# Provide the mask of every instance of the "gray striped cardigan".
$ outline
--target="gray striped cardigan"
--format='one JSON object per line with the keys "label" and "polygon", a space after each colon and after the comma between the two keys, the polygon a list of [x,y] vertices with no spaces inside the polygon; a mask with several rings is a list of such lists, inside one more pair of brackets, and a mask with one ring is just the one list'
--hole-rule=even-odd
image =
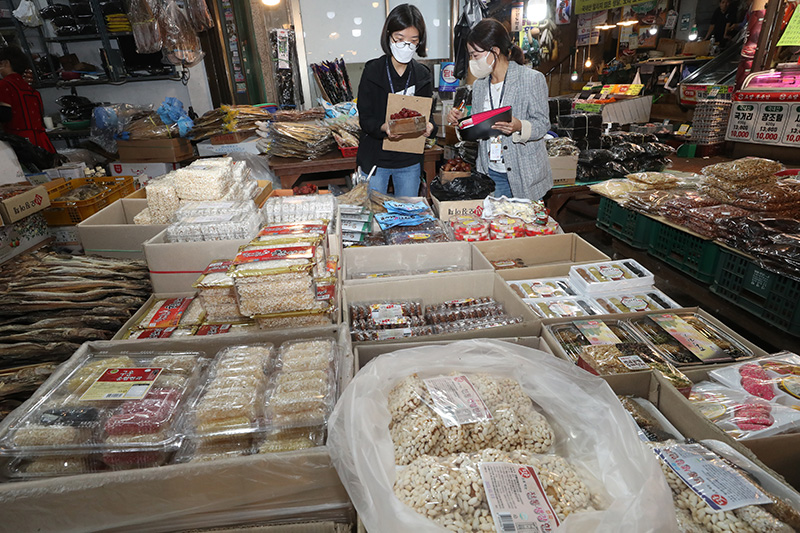
{"label": "gray striped cardigan", "polygon": [[[512,192],[517,197],[539,200],[552,188],[553,180],[545,144],[543,138],[549,129],[548,90],[544,74],[510,60],[502,104],[512,106],[512,115],[522,122],[522,131],[503,137],[503,155]],[[485,111],[484,107],[492,78],[488,77],[477,81],[473,85],[472,114]],[[489,140],[480,141],[477,164],[479,171],[488,175]]]}

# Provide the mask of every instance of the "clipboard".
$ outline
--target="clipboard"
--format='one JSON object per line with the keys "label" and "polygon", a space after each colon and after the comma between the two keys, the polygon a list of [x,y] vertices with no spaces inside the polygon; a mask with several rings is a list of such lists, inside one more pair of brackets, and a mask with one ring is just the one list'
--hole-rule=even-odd
{"label": "clipboard", "polygon": [[[387,100],[387,106],[385,122],[388,122],[391,116],[404,108],[415,110],[425,117],[426,121],[430,121],[430,116],[432,105],[432,98],[426,97],[411,96],[399,94],[389,94]],[[388,151],[407,153],[422,154],[424,150],[427,139],[422,132],[414,135],[404,136],[395,141],[389,140],[388,138],[383,140],[383,150]]]}

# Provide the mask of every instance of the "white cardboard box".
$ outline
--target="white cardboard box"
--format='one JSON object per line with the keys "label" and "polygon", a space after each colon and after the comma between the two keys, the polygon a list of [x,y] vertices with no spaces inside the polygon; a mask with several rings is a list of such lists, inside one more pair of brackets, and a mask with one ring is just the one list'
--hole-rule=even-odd
{"label": "white cardboard box", "polygon": [[200,157],[218,156],[236,152],[253,154],[259,156],[260,152],[256,144],[259,138],[258,136],[253,136],[241,142],[234,144],[221,144],[217,145],[211,144],[211,140],[206,140],[199,143],[196,146]]}
{"label": "white cardboard box", "polygon": [[248,243],[251,239],[241,239],[233,240],[169,243],[165,241],[165,230],[144,242],[143,248],[149,271],[154,293],[172,293],[192,291],[192,285],[211,262],[217,259],[233,259],[238,251],[239,247]]}
{"label": "white cardboard box", "polygon": [[541,320],[494,271],[481,271],[447,273],[434,276],[410,277],[400,280],[383,280],[372,283],[344,285],[343,313],[345,322],[350,323],[349,307],[351,303],[383,301],[410,300],[420,300],[423,305],[439,304],[447,301],[467,298],[490,297],[503,304],[508,315],[523,318],[521,323],[487,329],[391,340],[395,343],[417,342],[431,340],[455,340],[477,338],[486,338],[539,336],[541,328]]}
{"label": "white cardboard box", "polygon": [[86,254],[117,258],[138,259],[144,259],[143,243],[162,231],[166,229],[167,225],[133,225],[133,218],[147,206],[147,199],[122,198],[104,208],[76,226]]}
{"label": "white cardboard box", "polygon": [[473,270],[492,270],[492,265],[468,242],[451,242],[449,243],[432,243],[413,245],[401,245],[374,247],[358,247],[348,248],[343,251],[343,281],[346,285],[405,279],[410,275],[372,278],[358,278],[358,274],[370,274],[380,272],[415,271],[429,271],[454,266],[466,271]]}
{"label": "white cardboard box", "polygon": [[[3,518],[0,530],[18,532],[27,531],[50,532],[81,531],[149,532],[158,533],[247,524],[258,524],[285,519],[327,520],[353,523],[355,512],[331,462],[327,447],[322,447],[286,453],[253,455],[200,463],[191,463],[124,471],[79,475],[68,477],[0,484],[0,514]],[[72,359],[59,367],[47,383],[62,380],[75,368],[70,362],[82,358],[83,354],[107,350],[128,351],[201,351],[211,355],[228,346],[260,342],[279,344],[287,340],[330,335],[336,337],[344,357],[340,379],[340,391],[353,379],[354,363],[347,328],[342,326],[265,332],[236,336],[222,335],[143,342],[133,340],[84,343]],[[21,409],[29,408],[40,398],[35,394]],[[13,413],[0,424],[3,428],[16,417]]]}

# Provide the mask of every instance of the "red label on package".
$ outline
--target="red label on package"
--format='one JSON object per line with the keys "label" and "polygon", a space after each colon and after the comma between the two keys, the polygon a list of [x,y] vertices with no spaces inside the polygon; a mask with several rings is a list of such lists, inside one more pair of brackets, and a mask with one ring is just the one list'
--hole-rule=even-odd
{"label": "red label on package", "polygon": [[315,250],[314,246],[307,245],[305,246],[289,246],[277,248],[242,251],[238,254],[234,260],[234,264],[240,264],[267,261],[289,259],[310,259],[314,257]]}
{"label": "red label on package", "polygon": [[134,335],[133,338],[138,339],[148,339],[169,338],[174,332],[178,328],[174,327],[167,328],[162,328],[146,329],[139,332]]}
{"label": "red label on package", "polygon": [[560,523],[534,468],[528,465],[496,462],[486,462],[478,464],[490,510],[495,522],[496,531],[503,533],[519,532],[544,533],[554,531]]}
{"label": "red label on package", "polygon": [[108,368],[103,373],[80,398],[81,401],[98,400],[136,400],[144,398],[161,372],[163,368]]}
{"label": "red label on package", "polygon": [[335,285],[335,281],[326,280],[322,281],[315,281],[315,288],[316,300],[325,301],[333,300],[335,297],[336,286]]}
{"label": "red label on package", "polygon": [[153,317],[147,325],[147,328],[165,328],[178,326],[183,313],[187,310],[193,299],[192,297],[185,297],[183,298],[175,298],[167,299],[159,308]]}
{"label": "red label on package", "polygon": [[315,233],[324,234],[327,230],[327,224],[289,224],[283,225],[269,226],[264,228],[259,232],[258,236],[281,235],[287,235],[297,233]]}
{"label": "red label on package", "polygon": [[227,272],[234,261],[228,259],[226,260],[216,260],[208,265],[204,271],[203,270],[203,275],[207,275],[213,273],[227,273]]}
{"label": "red label on package", "polygon": [[220,334],[224,334],[230,332],[232,326],[229,324],[221,324],[217,325],[203,325],[196,331],[195,336],[203,336]]}

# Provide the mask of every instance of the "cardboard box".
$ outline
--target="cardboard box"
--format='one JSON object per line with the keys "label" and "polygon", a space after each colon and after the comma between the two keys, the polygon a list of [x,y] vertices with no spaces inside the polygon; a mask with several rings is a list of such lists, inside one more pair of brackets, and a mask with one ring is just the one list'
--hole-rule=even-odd
{"label": "cardboard box", "polygon": [[117,258],[138,259],[144,259],[144,254],[142,248],[143,243],[167,228],[167,224],[141,225],[135,225],[132,220],[137,214],[147,207],[147,199],[134,199],[127,197],[115,202],[78,224],[78,232],[86,254]]}
{"label": "cardboard box", "polygon": [[[397,343],[391,342],[379,344],[361,344],[354,348],[355,362],[358,369],[362,368],[373,359],[381,355],[394,352],[400,350],[416,348],[424,346],[449,344],[454,341],[431,341],[427,342],[419,340],[417,342]],[[506,337],[493,340],[504,341],[539,350],[552,354],[547,344],[539,337]]]}
{"label": "cardboard box", "polygon": [[45,172],[52,181],[59,178],[63,178],[68,181],[74,179],[84,178],[85,174],[86,164],[82,162],[80,163],[68,163],[55,168],[47,169]]}
{"label": "cardboard box", "polygon": [[[752,441],[735,441],[705,417],[660,374],[651,372],[623,374],[602,377],[616,394],[633,396],[649,400],[685,438],[698,440],[712,439],[725,443],[758,465],[779,481],[789,482],[794,479],[795,487],[800,473],[797,468],[797,445],[800,435],[787,435]],[[784,471],[790,478],[783,479]],[[780,444],[788,447],[779,448]],[[774,469],[774,465],[782,470]]]}
{"label": "cardboard box", "polygon": [[246,153],[259,156],[261,152],[257,146],[257,142],[260,137],[256,136],[252,136],[247,139],[238,143],[228,144],[214,144],[208,139],[197,144],[198,155],[201,157],[218,156],[236,152]]}
{"label": "cardboard box", "polygon": [[5,226],[0,226],[0,264],[24,252],[40,245],[44,242],[51,238],[50,232],[46,222],[41,214],[34,214],[15,223]]}
{"label": "cardboard box", "polygon": [[683,47],[682,54],[690,56],[709,56],[711,44],[710,40],[705,40],[703,41],[689,41],[685,42]]}
{"label": "cardboard box", "polygon": [[[155,468],[91,474],[52,479],[0,484],[0,513],[3,517],[2,530],[51,532],[74,531],[164,532],[247,524],[261,524],[300,517],[312,521],[315,516],[332,521],[351,523],[355,519],[351,503],[330,460],[327,448],[323,447],[276,454],[253,455],[202,463],[171,465]],[[353,375],[354,364],[347,327],[258,332],[239,336],[221,335],[199,338],[168,339],[155,341],[86,342],[72,358],[81,358],[85,354],[108,350],[137,352],[150,350],[177,351],[202,351],[211,356],[226,346],[259,342],[279,344],[287,340],[333,335],[337,338],[344,357],[340,387],[342,391]],[[68,362],[59,367],[50,380],[62,380],[74,367]],[[39,398],[35,396],[23,405],[30,408]],[[3,421],[3,427],[12,421],[13,415]]]}
{"label": "cardboard box", "polygon": [[[765,464],[784,477],[787,482],[796,488],[800,489],[800,469],[798,469],[798,461],[800,461],[800,432],[761,438],[742,440],[738,442],[752,451]],[[709,380],[708,373],[720,365],[710,367],[703,367],[684,370],[684,374],[694,383]]]}
{"label": "cardboard box", "polygon": [[484,199],[467,200],[457,201],[439,201],[432,193],[431,197],[434,210],[440,220],[448,221],[458,216],[467,215],[475,215],[480,216],[483,210]]}
{"label": "cardboard box", "polygon": [[149,270],[154,293],[164,293],[187,292],[192,290],[192,285],[211,262],[216,259],[233,258],[238,251],[239,247],[249,243],[251,239],[169,243],[165,241],[166,229],[143,243],[143,249]]}
{"label": "cardboard box", "polygon": [[165,163],[161,162],[147,163],[131,163],[118,161],[108,164],[109,175],[114,176],[134,176],[138,187],[144,186],[148,180],[142,179],[146,176],[148,178],[156,178],[180,167],[179,163]]}
{"label": "cardboard box", "polygon": [[120,162],[131,163],[149,163],[160,162],[175,163],[185,161],[194,157],[195,153],[190,141],[185,138],[167,139],[123,140],[117,141]]}
{"label": "cardboard box", "polygon": [[[698,307],[665,310],[661,312],[621,313],[615,314],[595,315],[590,318],[594,320],[624,320],[641,317],[651,314],[676,313],[696,313],[716,327],[753,352],[756,357],[762,357],[769,354],[762,348],[757,346],[729,328],[724,324],[706,311]],[[574,318],[560,318],[556,319],[543,319],[542,324],[542,337],[548,344],[555,355],[566,360],[571,360],[567,355],[556,338],[550,333],[546,326],[573,322]],[[726,364],[704,365],[705,370],[717,368]],[[682,372],[696,367],[678,367]]]}
{"label": "cardboard box", "polygon": [[41,185],[29,190],[0,201],[0,214],[3,223],[7,225],[18,221],[28,216],[43,210],[50,206],[50,200],[47,186]]}
{"label": "cardboard box", "polygon": [[431,305],[457,299],[488,296],[503,304],[508,315],[523,318],[522,323],[488,329],[427,336],[423,339],[419,337],[411,337],[404,339],[395,339],[390,342],[398,343],[444,340],[525,336],[538,336],[541,329],[541,320],[513,291],[496,273],[487,271],[449,273],[432,276],[416,277],[393,281],[377,281],[373,283],[344,285],[343,313],[345,321],[349,323],[349,308],[351,303],[394,300],[421,300],[423,305]]}
{"label": "cardboard box", "polygon": [[575,183],[577,170],[578,156],[561,156],[557,157],[550,157],[548,158],[551,168],[554,184],[555,185],[571,185]]}
{"label": "cardboard box", "polygon": [[576,234],[570,232],[569,234],[528,237],[515,239],[479,242],[473,244],[489,262],[517,258],[522,259],[526,266],[552,265],[564,263],[582,263],[608,261],[610,258]]}
{"label": "cardboard box", "polygon": [[379,278],[358,278],[359,274],[382,272],[411,271],[428,271],[450,267],[457,267],[463,270],[492,270],[492,265],[467,242],[452,242],[448,243],[430,243],[411,246],[403,245],[372,247],[356,247],[343,250],[342,278],[345,285],[369,283],[412,278],[414,274]]}

